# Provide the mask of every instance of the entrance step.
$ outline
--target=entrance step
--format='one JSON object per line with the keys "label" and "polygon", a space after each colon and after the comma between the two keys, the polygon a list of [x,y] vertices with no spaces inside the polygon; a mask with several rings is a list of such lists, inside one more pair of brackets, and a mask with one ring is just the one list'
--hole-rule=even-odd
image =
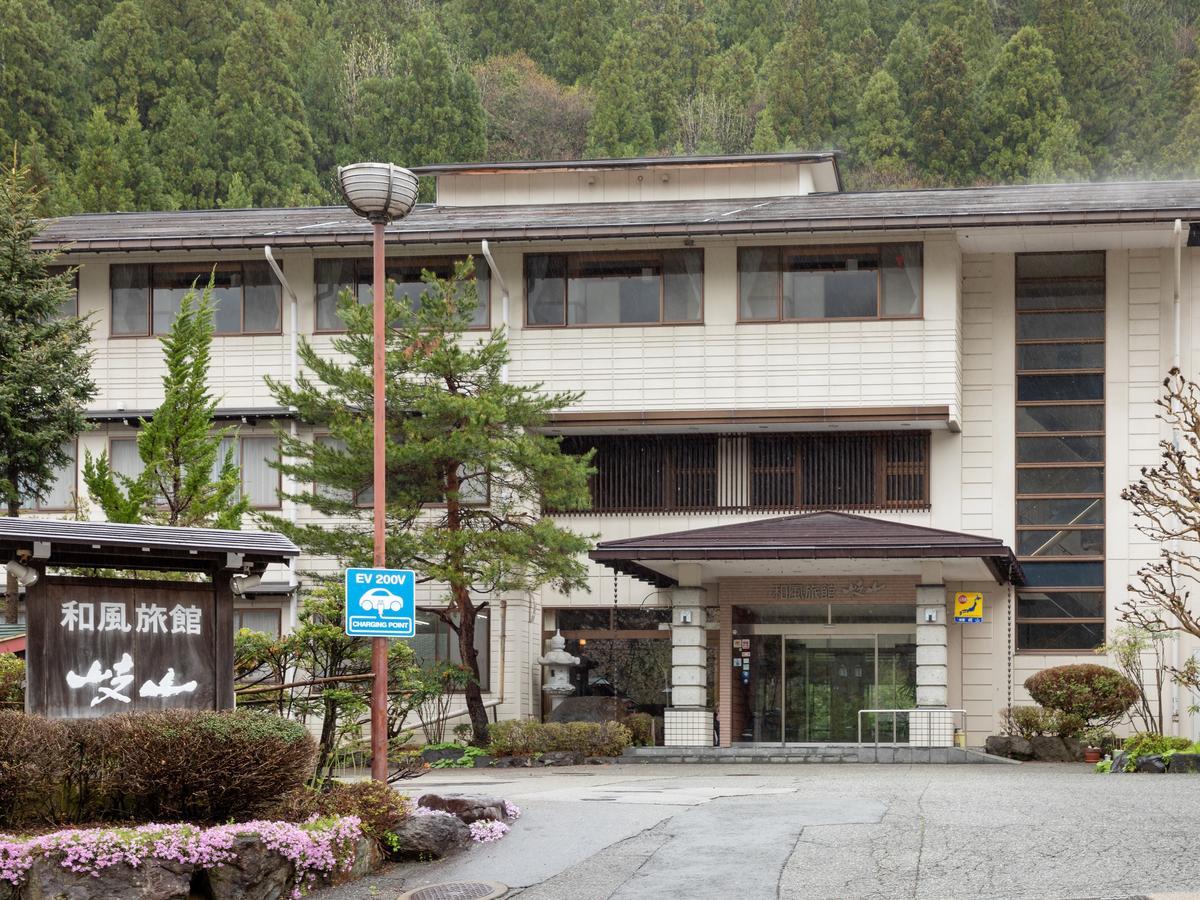
{"label": "entrance step", "polygon": [[987,754],[979,750],[949,747],[883,746],[851,744],[823,744],[819,745],[785,746],[742,745],[725,748],[711,747],[634,747],[626,749],[620,761],[624,763],[740,763],[763,764],[812,763],[927,764],[1020,764],[1012,760]]}

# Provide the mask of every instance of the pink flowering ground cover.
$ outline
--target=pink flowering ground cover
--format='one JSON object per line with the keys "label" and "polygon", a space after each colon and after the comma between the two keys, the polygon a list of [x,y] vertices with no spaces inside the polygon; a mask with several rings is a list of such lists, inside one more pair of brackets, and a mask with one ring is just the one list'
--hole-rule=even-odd
{"label": "pink flowering ground cover", "polygon": [[354,863],[355,846],[362,833],[360,820],[355,815],[315,820],[301,824],[276,821],[256,821],[203,828],[185,824],[151,824],[130,828],[65,830],[22,840],[0,834],[0,880],[19,886],[36,859],[61,855],[61,865],[74,873],[98,876],[103,869],[122,864],[137,867],[147,860],[170,861],[210,869],[235,859],[234,844],[239,835],[258,835],[266,847],[295,863],[298,886],[292,895],[299,898],[302,886],[311,886],[317,878],[348,870]]}
{"label": "pink flowering ground cover", "polygon": [[[498,841],[502,838],[511,830],[509,825],[502,821],[479,820],[468,824],[472,840],[477,843],[486,843]],[[412,809],[412,814],[423,816],[443,816],[451,818],[457,818],[454,814],[446,811],[417,806]],[[508,801],[504,801],[505,817],[516,821],[521,815],[521,810],[519,806]]]}

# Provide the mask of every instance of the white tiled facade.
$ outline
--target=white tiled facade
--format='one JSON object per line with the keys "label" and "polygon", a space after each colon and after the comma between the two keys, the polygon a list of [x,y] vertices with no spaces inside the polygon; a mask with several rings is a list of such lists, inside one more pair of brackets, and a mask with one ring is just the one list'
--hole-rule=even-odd
{"label": "white tiled facade", "polygon": [[[593,252],[683,246],[680,238],[501,242],[492,247],[499,273],[511,292],[508,314],[512,382],[543,383],[548,391],[583,391],[574,413],[628,413],[721,410],[864,410],[863,422],[845,419],[839,430],[869,430],[879,409],[944,408],[942,421],[903,423],[931,433],[930,502],[927,511],[870,513],[879,518],[1000,538],[1015,547],[1015,253],[1043,250],[1106,250],[1105,504],[1108,629],[1114,628],[1125,585],[1157,548],[1139,535],[1119,491],[1146,465],[1154,464],[1164,432],[1153,407],[1172,357],[1174,253],[1171,225],[1082,229],[1055,225],[963,229],[931,227],[894,233],[868,229],[830,234],[700,237],[692,245],[704,252],[702,323],[637,327],[531,328],[525,326],[523,256],[532,252]],[[892,240],[923,243],[923,304],[919,319],[738,323],[738,247],[773,245],[872,245]],[[732,198],[835,190],[827,171],[803,166],[697,170],[663,165],[640,172],[441,175],[438,198],[444,205],[475,206]],[[987,599],[983,623],[947,626],[947,706],[968,711],[967,741],[977,745],[994,730],[997,710],[1026,699],[1021,684],[1028,675],[1048,665],[1096,660],[1095,654],[1014,652],[1014,600],[1008,586],[946,575],[947,590],[981,590]],[[490,689],[485,699],[499,701],[500,718],[541,716],[539,656],[552,609],[668,606],[670,594],[589,562],[589,589],[564,596],[549,590],[492,600]],[[65,260],[79,267],[79,312],[92,315],[98,412],[153,410],[161,399],[162,356],[156,338],[110,337],[109,265],[132,262],[204,262],[263,258],[259,250],[69,253]],[[276,406],[263,377],[287,378],[294,364],[291,310],[284,294],[281,334],[216,337],[210,383],[224,410],[269,410]],[[635,515],[580,514],[563,518],[573,528],[603,541],[743,521],[764,514],[652,513]],[[369,255],[363,246],[275,249],[298,300],[295,329],[323,353],[333,353],[330,335],[314,334],[314,260],[324,257]],[[1195,374],[1200,363],[1200,297],[1196,296],[1197,249],[1183,248],[1182,337],[1184,372]],[[712,710],[678,708],[665,717],[667,742],[705,744],[712,733]],[[110,439],[134,434],[127,425],[107,422],[80,437],[78,458],[107,451]],[[393,246],[391,255],[474,255],[481,266],[480,245]],[[1175,730],[1196,737],[1189,696],[1167,711]],[[863,570],[834,561],[795,569],[796,576],[858,574]],[[504,322],[498,279],[491,279],[490,324]],[[278,512],[301,522],[315,519],[311,511],[284,501]],[[249,417],[240,434],[269,435],[272,422]],[[333,568],[331,560],[301,559],[297,570]],[[708,595],[719,597],[720,577],[703,574]],[[283,628],[295,623],[295,609],[282,610]],[[84,509],[98,517],[96,505],[83,496]]]}

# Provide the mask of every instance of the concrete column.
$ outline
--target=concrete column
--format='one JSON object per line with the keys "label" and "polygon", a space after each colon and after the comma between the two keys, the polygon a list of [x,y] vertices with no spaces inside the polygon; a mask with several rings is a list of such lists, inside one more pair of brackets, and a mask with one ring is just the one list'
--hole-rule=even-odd
{"label": "concrete column", "polygon": [[948,645],[946,590],[944,583],[919,584],[916,589],[916,705],[919,709],[911,715],[909,740],[913,746],[947,747],[952,745],[954,727],[951,715],[946,711],[948,698]]}
{"label": "concrete column", "polygon": [[707,706],[707,673],[705,592],[699,585],[700,578],[699,565],[685,564],[680,566],[679,585],[671,591],[672,620],[671,625],[672,656],[671,705],[664,713],[664,744],[668,746],[712,746],[713,712]]}

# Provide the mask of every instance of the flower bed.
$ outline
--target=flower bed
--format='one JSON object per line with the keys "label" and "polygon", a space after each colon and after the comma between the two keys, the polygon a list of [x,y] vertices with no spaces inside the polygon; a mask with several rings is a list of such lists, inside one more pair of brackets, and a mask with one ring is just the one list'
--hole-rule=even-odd
{"label": "flower bed", "polygon": [[296,824],[276,821],[256,821],[205,828],[184,824],[152,824],[129,828],[66,830],[23,840],[0,836],[0,888],[21,888],[40,862],[56,878],[64,873],[54,871],[58,867],[76,876],[99,877],[118,874],[119,866],[126,872],[165,863],[176,875],[187,878],[193,870],[213,870],[236,865],[248,839],[285,861],[292,867],[283,881],[290,887],[294,898],[320,881],[350,870],[355,858],[355,849],[362,832],[359,819],[351,815]]}

